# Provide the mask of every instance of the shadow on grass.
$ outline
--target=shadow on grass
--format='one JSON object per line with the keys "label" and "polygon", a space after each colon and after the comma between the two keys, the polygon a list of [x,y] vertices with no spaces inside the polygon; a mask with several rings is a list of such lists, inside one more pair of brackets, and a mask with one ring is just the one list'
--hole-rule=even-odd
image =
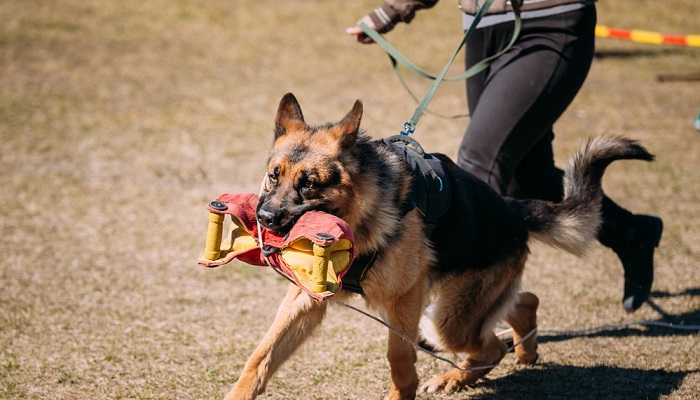
{"label": "shadow on grass", "polygon": [[[559,342],[579,337],[587,337],[591,338],[602,337],[619,337],[640,336],[645,337],[678,336],[697,335],[700,330],[700,309],[698,309],[675,315],[668,313],[655,303],[651,299],[665,298],[679,296],[700,296],[700,288],[689,288],[680,293],[653,292],[646,304],[663,316],[655,321],[643,321],[639,324],[630,324],[624,327],[616,325],[602,326],[597,329],[592,328],[580,331],[541,330],[538,334],[538,343]],[[654,325],[656,323],[673,325],[671,326],[662,326]]]}
{"label": "shadow on grass", "polygon": [[659,370],[644,370],[604,366],[586,367],[566,366],[550,364],[542,364],[534,367],[520,370],[508,376],[492,380],[483,381],[477,385],[488,392],[470,396],[471,400],[512,399],[575,399],[579,400],[594,399],[656,399],[669,394],[680,386],[685,376],[692,372],[670,372]]}
{"label": "shadow on grass", "polygon": [[655,298],[664,298],[680,296],[700,296],[700,286],[695,288],[688,288],[681,292],[677,293],[673,293],[660,291],[656,291],[651,293],[650,297]]}

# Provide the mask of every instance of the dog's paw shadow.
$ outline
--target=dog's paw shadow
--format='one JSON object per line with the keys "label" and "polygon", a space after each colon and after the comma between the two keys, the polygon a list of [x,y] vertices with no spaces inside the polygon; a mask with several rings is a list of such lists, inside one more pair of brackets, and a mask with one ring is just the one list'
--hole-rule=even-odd
{"label": "dog's paw shadow", "polygon": [[632,400],[637,399],[658,399],[671,393],[679,387],[687,375],[698,371],[681,371],[672,372],[660,370],[647,370],[602,366],[585,367],[550,364],[539,364],[535,366],[520,370],[502,378],[481,381],[478,385],[481,393],[476,393],[469,396],[469,400],[542,399],[575,399],[579,400],[618,399]]}

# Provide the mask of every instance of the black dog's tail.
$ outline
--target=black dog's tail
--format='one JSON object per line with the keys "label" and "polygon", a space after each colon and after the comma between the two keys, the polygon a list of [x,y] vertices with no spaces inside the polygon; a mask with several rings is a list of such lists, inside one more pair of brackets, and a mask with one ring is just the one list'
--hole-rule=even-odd
{"label": "black dog's tail", "polygon": [[525,220],[529,231],[535,239],[577,255],[582,255],[595,240],[602,223],[601,206],[603,195],[601,180],[606,167],[615,160],[630,159],[652,161],[655,157],[636,141],[619,137],[600,137],[589,141],[573,157],[566,169],[564,180],[564,198],[559,204],[538,200],[529,200],[513,201],[512,205],[518,209]]}

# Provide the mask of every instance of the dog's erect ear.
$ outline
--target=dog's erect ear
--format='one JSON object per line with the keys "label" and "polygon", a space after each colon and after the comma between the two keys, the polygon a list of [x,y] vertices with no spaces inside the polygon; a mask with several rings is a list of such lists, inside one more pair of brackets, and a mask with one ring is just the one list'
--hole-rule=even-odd
{"label": "dog's erect ear", "polygon": [[346,148],[354,146],[356,142],[363,112],[363,106],[361,100],[356,100],[352,109],[333,129],[337,139],[343,148]]}
{"label": "dog's erect ear", "polygon": [[291,124],[304,124],[304,120],[302,112],[296,97],[291,93],[287,93],[282,98],[279,105],[275,123],[275,138],[276,138],[284,134]]}

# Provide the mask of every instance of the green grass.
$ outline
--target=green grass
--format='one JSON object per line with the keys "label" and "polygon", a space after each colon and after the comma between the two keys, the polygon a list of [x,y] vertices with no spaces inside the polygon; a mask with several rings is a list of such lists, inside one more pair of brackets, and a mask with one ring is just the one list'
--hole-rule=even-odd
{"label": "green grass", "polygon": [[[366,105],[362,127],[378,139],[396,133],[415,108],[390,69],[386,55],[377,47],[356,45],[343,31],[379,2],[330,0],[230,2],[141,1],[100,2],[95,0],[54,2],[6,0],[0,3],[0,393],[2,399],[209,399],[222,397],[237,378],[246,359],[269,325],[287,284],[268,269],[235,264],[213,270],[194,264],[204,247],[207,202],[225,192],[257,192],[272,135],[273,121],[279,98],[289,90],[297,95],[309,123],[339,120],[359,97]],[[700,142],[692,124],[700,108],[697,82],[658,83],[656,74],[698,72],[700,49],[656,46],[599,39],[597,57],[583,90],[556,126],[555,157],[562,164],[586,138],[602,134],[623,135],[642,141],[657,157],[656,163],[621,162],[606,174],[604,189],[617,201],[637,212],[662,215],[665,223],[664,238],[658,252],[653,304],[629,316],[620,308],[622,271],[613,253],[598,247],[581,260],[535,244],[524,286],[541,296],[540,327],[570,329],[664,317],[677,323],[700,324]],[[533,367],[515,366],[512,354],[483,381],[464,393],[419,398],[466,398],[699,399],[700,388],[699,333],[635,327],[582,336],[543,334],[540,341],[541,362]],[[321,349],[305,345],[270,382],[266,399],[373,399],[382,397],[389,381],[384,327],[346,310],[333,308],[317,335],[328,345]],[[454,4],[443,1],[434,10],[422,12],[410,26],[399,26],[388,38],[422,68],[438,72],[459,41],[461,26]],[[660,2],[621,0],[598,2],[600,24],[674,34],[699,34],[694,2],[683,0]],[[467,121],[424,116],[415,135],[426,149],[453,155]],[[466,109],[463,83],[445,83],[430,107],[444,114],[460,114]],[[417,366],[422,381],[446,370],[447,366],[420,354]],[[409,75],[408,83],[420,96],[430,83]]]}

